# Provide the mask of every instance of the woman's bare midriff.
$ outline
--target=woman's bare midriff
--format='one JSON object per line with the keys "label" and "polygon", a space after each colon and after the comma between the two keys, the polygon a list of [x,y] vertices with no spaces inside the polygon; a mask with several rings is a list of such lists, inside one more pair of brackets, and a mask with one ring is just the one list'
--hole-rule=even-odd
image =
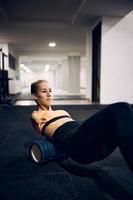
{"label": "woman's bare midriff", "polygon": [[75,121],[71,118],[65,117],[67,118],[62,118],[57,120],[53,122],[47,126],[43,135],[45,135],[45,136],[50,138],[51,140],[53,136],[53,135],[57,128],[58,128],[65,123],[71,121]]}

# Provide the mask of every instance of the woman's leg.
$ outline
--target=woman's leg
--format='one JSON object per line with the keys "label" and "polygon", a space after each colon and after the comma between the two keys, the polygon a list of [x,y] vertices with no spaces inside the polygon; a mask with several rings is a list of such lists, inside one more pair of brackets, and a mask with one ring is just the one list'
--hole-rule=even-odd
{"label": "woman's leg", "polygon": [[133,156],[132,152],[133,140],[133,114],[131,106],[127,103],[114,103],[116,104],[112,104],[94,115],[85,121],[72,136],[71,141],[69,141],[69,145],[64,141],[63,147],[68,153],[72,158],[78,162],[85,163],[90,163],[90,162],[102,159],[109,155],[118,145],[125,159],[130,167],[131,169],[133,166]]}

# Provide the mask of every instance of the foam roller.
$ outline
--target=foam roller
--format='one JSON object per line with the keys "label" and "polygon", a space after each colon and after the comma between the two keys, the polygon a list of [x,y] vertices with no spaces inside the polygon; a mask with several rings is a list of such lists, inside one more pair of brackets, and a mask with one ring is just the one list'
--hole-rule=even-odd
{"label": "foam roller", "polygon": [[45,138],[43,138],[33,141],[30,147],[30,156],[32,160],[36,163],[42,163],[49,162],[49,161],[62,159],[66,157],[67,157],[65,153],[55,144]]}

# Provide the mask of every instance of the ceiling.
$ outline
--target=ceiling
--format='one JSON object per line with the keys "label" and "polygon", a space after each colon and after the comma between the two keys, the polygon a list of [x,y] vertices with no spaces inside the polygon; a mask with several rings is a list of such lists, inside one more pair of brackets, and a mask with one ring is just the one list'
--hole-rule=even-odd
{"label": "ceiling", "polygon": [[[62,58],[70,53],[77,52],[84,56],[85,50],[86,36],[88,27],[94,23],[103,16],[118,17],[124,16],[128,13],[133,9],[133,0],[0,0],[0,43],[9,43],[11,47],[17,55],[21,56],[21,60],[23,61],[32,63],[33,65],[39,63],[50,60],[57,62]],[[51,41],[55,41],[58,45],[54,48],[49,48],[47,44]]]}

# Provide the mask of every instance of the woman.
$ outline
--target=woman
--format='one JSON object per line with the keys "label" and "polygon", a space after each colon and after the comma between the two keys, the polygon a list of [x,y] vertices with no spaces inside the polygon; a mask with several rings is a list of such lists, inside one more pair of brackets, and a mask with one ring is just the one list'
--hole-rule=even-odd
{"label": "woman", "polygon": [[66,111],[62,110],[52,110],[51,106],[52,102],[52,90],[48,81],[43,80],[39,80],[31,84],[31,93],[38,107],[38,111],[33,111],[31,118],[34,127],[38,133],[45,136],[54,142],[69,156],[74,160],[80,163],[89,163],[100,160],[106,157],[112,153],[116,147],[119,147],[130,169],[133,170],[133,155],[132,151],[133,141],[133,114],[131,106],[127,103],[124,102],[111,104],[91,117],[84,121],[81,125],[71,118],[71,117]]}

